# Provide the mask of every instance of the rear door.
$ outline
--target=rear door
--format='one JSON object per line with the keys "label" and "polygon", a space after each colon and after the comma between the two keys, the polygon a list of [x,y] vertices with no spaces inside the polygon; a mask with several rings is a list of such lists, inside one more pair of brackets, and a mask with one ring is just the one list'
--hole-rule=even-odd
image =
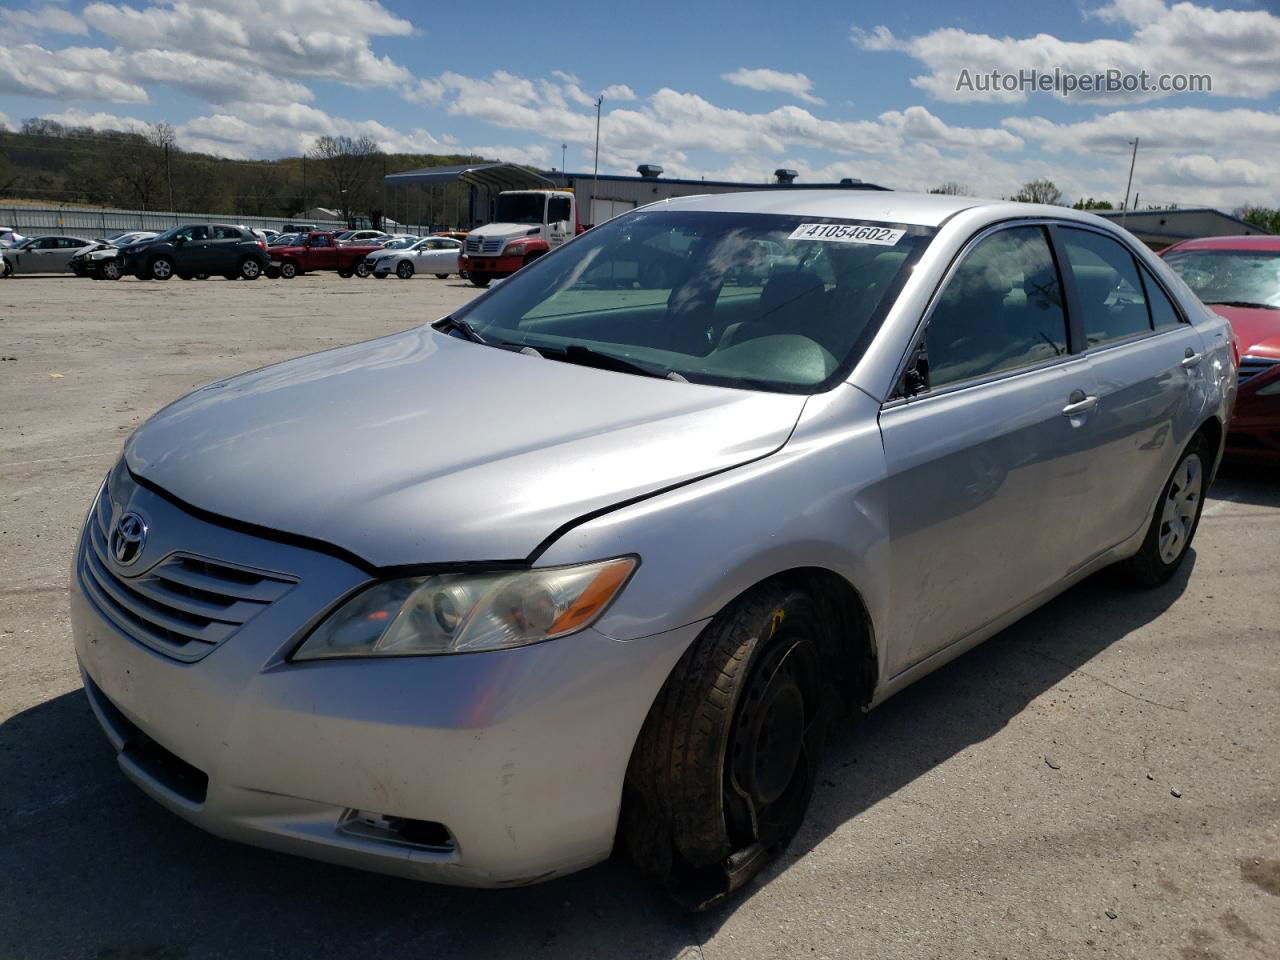
{"label": "rear door", "polygon": [[999,226],[973,239],[949,273],[931,307],[910,367],[923,379],[886,404],[879,418],[886,458],[893,593],[890,616],[897,654],[889,669],[896,674],[969,635],[1057,584],[1082,558],[1076,516],[1095,499],[1087,470],[1093,379],[1087,359],[1072,353],[1060,275],[1044,225]]}
{"label": "rear door", "polygon": [[1073,303],[1097,389],[1098,402],[1092,427],[1097,439],[1088,466],[1098,488],[1107,493],[1077,518],[1092,555],[1100,554],[1129,538],[1147,523],[1149,512],[1183,448],[1197,427],[1209,386],[1202,338],[1192,325],[1186,322],[1160,283],[1123,242],[1105,232],[1082,226],[1055,226],[1054,235],[1068,279],[1069,303]]}
{"label": "rear door", "polygon": [[216,224],[211,226],[211,236],[209,242],[208,273],[230,273],[236,271],[240,260],[244,253],[242,246],[244,234],[237,226]]}

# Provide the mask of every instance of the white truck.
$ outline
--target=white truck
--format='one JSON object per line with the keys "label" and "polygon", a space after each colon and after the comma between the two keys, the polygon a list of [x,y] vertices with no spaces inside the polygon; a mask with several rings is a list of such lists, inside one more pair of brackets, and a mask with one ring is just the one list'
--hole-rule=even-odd
{"label": "white truck", "polygon": [[571,191],[551,189],[502,191],[497,197],[495,221],[468,232],[459,261],[459,268],[475,286],[486,287],[493,280],[509,276],[528,263],[566,242],[582,230],[575,196]]}

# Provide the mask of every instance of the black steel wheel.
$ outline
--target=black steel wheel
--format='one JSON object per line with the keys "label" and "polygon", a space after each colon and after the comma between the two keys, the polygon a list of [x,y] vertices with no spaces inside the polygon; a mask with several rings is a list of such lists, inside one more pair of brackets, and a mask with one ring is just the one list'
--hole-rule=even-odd
{"label": "black steel wheel", "polygon": [[811,798],[822,751],[828,714],[820,651],[824,635],[813,599],[801,590],[781,584],[765,585],[738,599],[713,620],[679,661],[647,716],[628,768],[626,813],[623,830],[629,852],[641,870],[661,883],[684,905],[704,910],[743,885],[790,842],[802,823]]}

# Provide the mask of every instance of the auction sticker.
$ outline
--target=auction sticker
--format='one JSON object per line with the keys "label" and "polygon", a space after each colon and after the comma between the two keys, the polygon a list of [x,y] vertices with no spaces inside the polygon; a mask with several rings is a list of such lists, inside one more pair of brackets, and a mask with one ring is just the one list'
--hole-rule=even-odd
{"label": "auction sticker", "polygon": [[822,223],[801,223],[787,239],[796,240],[810,240],[832,242],[895,245],[907,231],[903,229],[862,225]]}

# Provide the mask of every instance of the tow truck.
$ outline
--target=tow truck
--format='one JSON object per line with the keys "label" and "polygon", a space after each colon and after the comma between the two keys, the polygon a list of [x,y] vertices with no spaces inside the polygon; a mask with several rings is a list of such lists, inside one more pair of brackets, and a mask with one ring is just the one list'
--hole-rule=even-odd
{"label": "tow truck", "polygon": [[579,220],[576,198],[571,191],[552,189],[505,190],[497,195],[494,220],[467,233],[459,260],[459,269],[476,287],[487,287],[492,280],[508,277],[524,266],[561,245],[583,230]]}

